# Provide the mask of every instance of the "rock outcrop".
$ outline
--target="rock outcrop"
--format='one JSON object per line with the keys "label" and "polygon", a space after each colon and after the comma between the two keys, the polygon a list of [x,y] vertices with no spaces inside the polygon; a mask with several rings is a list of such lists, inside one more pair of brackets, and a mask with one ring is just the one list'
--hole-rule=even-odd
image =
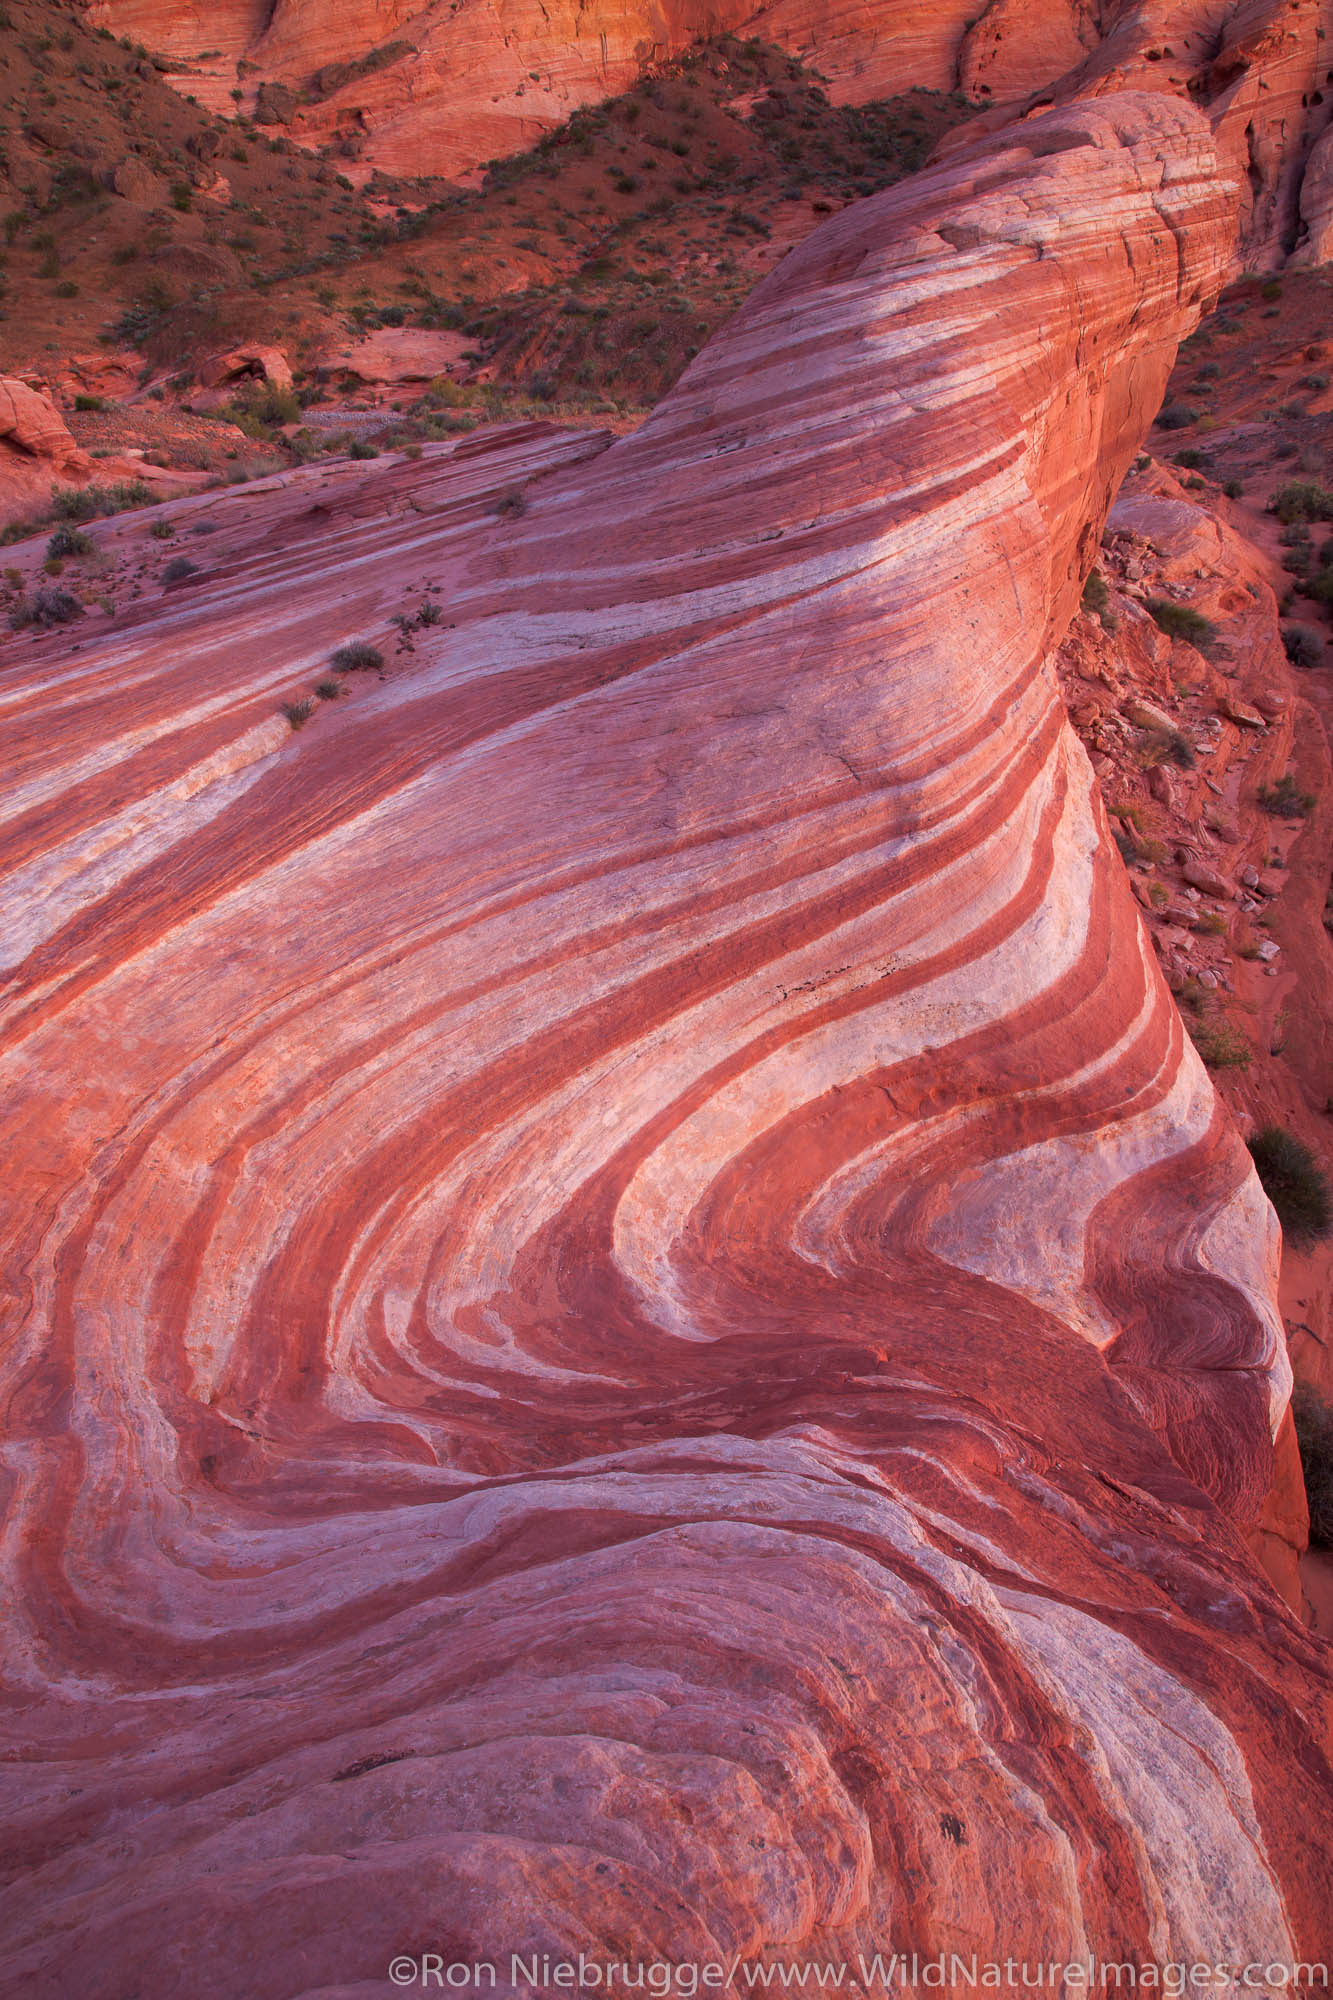
{"label": "rock outcrop", "polygon": [[82,483],[91,471],[91,460],[81,451],[57,408],[46,394],[14,378],[0,377],[0,526],[19,518],[48,500],[54,483]]}
{"label": "rock outcrop", "polygon": [[[539,428],[473,439],[389,470],[325,472],[177,505],[177,529],[214,526],[187,592],[143,591],[129,619],[11,658],[4,1009],[7,1571],[11,1886],[3,1970],[25,1994],[271,1999],[378,1991],[396,1953],[498,1965],[498,1990],[527,1990],[510,1953],[683,1962],[848,1960],[893,1945],[1032,1962],[1328,1959],[1325,1840],[1333,1804],[1329,1655],[1279,1603],[1244,1547],[1268,1488],[1289,1375],[1275,1302],[1276,1226],[1161,977],[1053,669],[1114,495],[1186,334],[1232,264],[1245,197],[1204,114],[1172,93],[1128,91],[1048,111],[835,218],[784,261],[639,432],[614,444]],[[344,639],[375,639],[388,662],[310,712],[302,697]],[[105,550],[150,548],[134,520],[107,530]]]}
{"label": "rock outcrop", "polygon": [[837,102],[859,103],[911,89],[966,90],[979,105],[1021,105],[1058,85],[1065,96],[1124,86],[1171,90],[1210,102],[1225,90],[1233,101],[1225,145],[1241,163],[1263,226],[1253,240],[1277,259],[1295,246],[1304,156],[1329,123],[1328,65],[1321,34],[1333,31],[1326,0],[1153,0],[877,0],[851,7],[834,0],[770,0],[763,6],[717,3],[667,10],[641,4],[590,12],[575,0],[515,0],[499,10],[484,0],[282,0],[224,8],[207,22],[168,0],[87,0],[90,19],[165,50],[184,65],[175,82],[219,110],[231,110],[230,87],[268,91],[262,116],[281,119],[303,144],[337,143],[367,171],[458,176],[490,158],[526,149],[578,107],[626,88],[648,63],[679,55],[703,34],[758,34],[818,68]]}

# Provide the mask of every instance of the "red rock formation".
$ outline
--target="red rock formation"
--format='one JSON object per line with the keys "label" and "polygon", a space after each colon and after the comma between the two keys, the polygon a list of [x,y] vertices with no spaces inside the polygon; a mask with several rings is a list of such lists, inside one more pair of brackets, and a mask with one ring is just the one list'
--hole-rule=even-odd
{"label": "red rock formation", "polygon": [[[843,1959],[890,1944],[1023,1960],[1325,1958],[1333,1679],[1246,1554],[1287,1386],[1270,1213],[1160,978],[1051,668],[1114,491],[1158,401],[1174,349],[1228,269],[1241,205],[1202,114],[1168,93],[1066,106],[836,218],[783,262],[642,430],[613,446],[535,429],[371,473],[321,471],[176,508],[218,524],[187,591],[147,591],[128,621],[11,655],[5,1006],[7,1409],[11,1857],[4,1972],[25,1994],[269,1999],[379,1991],[395,1952],[510,1963],[511,1951],[692,1961]],[[293,732],[276,714],[345,638],[377,635],[433,585],[444,610],[373,678]],[[132,519],[103,529],[106,553],[149,548]]]}
{"label": "red rock formation", "polygon": [[54,483],[79,483],[87,478],[92,463],[79,448],[49,396],[15,379],[0,376],[0,526],[47,504]]}
{"label": "red rock formation", "polygon": [[[232,62],[244,57],[246,86],[277,82],[299,96],[282,104],[294,135],[308,144],[344,139],[365,163],[396,173],[458,175],[491,157],[526,149],[578,107],[629,87],[646,63],[681,54],[701,35],[731,31],[762,36],[811,61],[830,81],[835,100],[859,102],[918,86],[945,91],[957,86],[965,45],[971,75],[1021,94],[1060,75],[1088,46],[1071,23],[1081,17],[1083,0],[1055,0],[1043,10],[1016,14],[996,1],[985,13],[984,44],[968,35],[979,0],[817,0],[772,0],[756,9],[746,0],[721,0],[664,8],[643,2],[589,11],[580,0],[513,0],[498,9],[486,0],[322,0],[279,0],[270,8],[226,8],[217,27],[160,0],[90,0],[90,18],[184,59],[219,49]],[[231,110],[228,88],[237,78],[213,62],[175,80],[217,110]],[[393,57],[376,68],[376,51]]]}
{"label": "red rock formation", "polygon": [[1318,155],[1303,233],[1299,215],[1301,181],[1308,148],[1330,123],[1329,66],[1320,33],[1333,34],[1328,0],[1098,0],[856,0],[771,0],[759,7],[727,3],[666,9],[641,4],[589,13],[579,0],[512,0],[503,9],[478,0],[280,0],[260,6],[248,0],[203,17],[166,0],[87,0],[91,19],[181,57],[211,57],[174,80],[217,110],[229,111],[240,58],[247,87],[278,83],[288,92],[280,107],[295,137],[310,145],[342,140],[369,167],[405,174],[460,174],[489,158],[527,148],[579,106],[628,87],[647,62],[680,54],[703,33],[759,34],[811,62],[828,78],[835,101],[859,103],[915,87],[967,90],[982,105],[1022,103],[1039,91],[1069,96],[1133,85],[1229,103],[1222,130],[1224,158],[1242,174],[1242,196],[1257,212],[1244,244],[1278,262],[1304,233],[1308,256],[1317,256],[1325,225],[1327,156]]}

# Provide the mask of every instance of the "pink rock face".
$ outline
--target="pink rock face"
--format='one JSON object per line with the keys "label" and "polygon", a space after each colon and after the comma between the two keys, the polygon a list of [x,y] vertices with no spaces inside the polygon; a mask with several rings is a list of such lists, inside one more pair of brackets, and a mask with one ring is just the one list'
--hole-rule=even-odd
{"label": "pink rock face", "polygon": [[28,510],[47,501],[54,480],[77,482],[87,478],[92,463],[79,448],[50,397],[14,378],[0,378],[0,525],[22,517]]}
{"label": "pink rock face", "polygon": [[[1326,1847],[1332,1804],[1329,1653],[1284,1610],[1246,1551],[1287,1395],[1272,1213],[1164,988],[1051,667],[1115,489],[1160,398],[1173,353],[1230,265],[1241,203],[1203,115],[1170,94],[1127,93],[1055,111],[836,218],[783,262],[638,433],[613,445],[533,426],[434,450],[419,465],[306,473],[177,506],[177,531],[211,520],[197,581],[117,624],[10,646],[4,1044],[8,1567],[7,1982],[26,1995],[278,2000],[380,1993],[396,1953],[496,1964],[499,1991],[528,1991],[511,1953],[699,1963],[849,1961],[891,1945],[994,1959],[1272,1962],[1328,1957]],[[390,659],[294,733],[276,712],[360,636]],[[434,585],[444,613],[396,656],[383,634]]]}
{"label": "pink rock face", "polygon": [[[277,0],[272,6],[224,6],[218,26],[164,0],[89,0],[91,19],[184,59],[214,49],[248,62],[245,81],[276,80],[299,89],[335,65],[359,64],[371,51],[392,46],[402,51],[382,67],[361,68],[340,83],[323,80],[317,96],[297,109],[292,131],[309,144],[351,138],[364,162],[394,173],[461,175],[486,159],[529,147],[578,107],[629,87],[646,63],[682,54],[701,34],[757,34],[810,61],[828,80],[834,101],[860,102],[917,87],[954,89],[979,0],[771,0],[757,9],[747,0],[713,0],[666,7],[635,0],[588,9],[581,0],[511,0],[499,9],[488,0]],[[980,80],[1019,96],[1059,76],[1090,44],[1075,29],[1080,0],[1054,0],[1018,11],[995,2],[985,10],[985,44],[969,62]],[[183,75],[179,86],[196,92],[199,78]],[[229,108],[223,88],[215,108]]]}
{"label": "pink rock face", "polygon": [[62,469],[81,454],[61,415],[47,396],[12,378],[0,378],[0,442],[7,451],[46,462],[57,470]]}

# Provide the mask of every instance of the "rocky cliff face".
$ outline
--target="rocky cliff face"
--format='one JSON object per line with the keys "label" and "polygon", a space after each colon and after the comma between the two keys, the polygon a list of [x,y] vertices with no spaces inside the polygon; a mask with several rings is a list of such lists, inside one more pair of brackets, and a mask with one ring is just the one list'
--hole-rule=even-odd
{"label": "rocky cliff face", "polygon": [[[758,34],[817,63],[841,98],[856,102],[917,86],[945,90],[954,87],[974,0],[882,0],[874,8],[786,0],[756,10],[736,0],[668,7],[631,0],[629,5],[589,9],[578,0],[548,6],[522,0],[497,8],[484,0],[398,0],[319,5],[280,0],[272,8],[224,10],[219,26],[159,0],[90,0],[90,19],[169,53],[183,65],[179,83],[218,109],[229,109],[239,61],[245,98],[306,143],[337,142],[350,158],[392,173],[458,175],[488,158],[528,148],[576,108],[628,87],[646,64],[680,54],[700,36],[730,31]],[[1047,39],[1046,25],[1021,20],[996,33],[1006,55],[1026,72],[1026,88],[1060,73],[1075,44],[1066,31]]]}
{"label": "rocky cliff face", "polygon": [[1251,0],[1243,7],[1212,0],[1178,0],[1146,7],[1133,0],[939,0],[774,0],[757,8],[723,0],[707,5],[598,7],[516,0],[498,8],[482,0],[282,0],[256,7],[251,0],[203,13],[165,0],[87,0],[90,19],[170,53],[183,67],[176,81],[215,109],[230,110],[232,89],[305,143],[337,142],[350,157],[393,173],[457,175],[491,157],[527,148],[577,107],[627,87],[645,64],[679,54],[702,34],[756,34],[813,63],[828,79],[834,100],[859,103],[912,88],[965,89],[979,104],[1023,102],[1072,72],[1069,89],[1137,86],[1234,95],[1229,143],[1291,229],[1308,139],[1327,124],[1328,59],[1318,31],[1333,29],[1329,0]]}
{"label": "rocky cliff face", "polygon": [[[1328,1957],[1324,1838],[1333,1808],[1328,1655],[1275,1598],[1248,1555],[1287,1389],[1272,1215],[1167,991],[1054,670],[1110,505],[1186,334],[1231,267],[1248,212],[1223,90],[1210,117],[1171,91],[1110,91],[1105,80],[831,221],[783,262],[643,428],[619,443],[538,429],[477,437],[397,468],[308,473],[173,510],[196,570],[169,580],[134,519],[100,527],[107,559],[137,570],[137,611],[13,651],[6,938],[7,1273],[18,1331],[6,1354],[10,1683],[19,1690],[7,1974],[29,1994],[338,1995],[377,1990],[396,1951],[509,1963],[509,1952],[808,1961],[900,1944],[997,1958],[1264,1961]],[[373,638],[387,667],[329,675],[333,647]]]}

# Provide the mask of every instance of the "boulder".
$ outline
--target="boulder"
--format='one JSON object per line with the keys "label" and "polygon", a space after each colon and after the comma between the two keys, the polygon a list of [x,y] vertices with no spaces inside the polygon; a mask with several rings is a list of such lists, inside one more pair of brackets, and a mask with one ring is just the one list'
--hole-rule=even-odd
{"label": "boulder", "polygon": [[323,353],[318,364],[323,372],[333,375],[351,375],[369,386],[385,389],[408,383],[425,383],[460,369],[463,354],[472,345],[466,335],[412,328],[384,327],[349,345]]}
{"label": "boulder", "polygon": [[1185,882],[1203,893],[1221,899],[1234,899],[1235,893],[1234,885],[1218,872],[1194,857],[1184,863],[1182,871]]}
{"label": "boulder", "polygon": [[14,378],[4,377],[0,379],[0,524],[22,519],[48,503],[52,487],[58,483],[77,483],[87,480],[93,463],[78,446],[50,396]]}
{"label": "boulder", "polygon": [[198,366],[198,381],[207,388],[223,387],[247,377],[261,379],[280,389],[289,389],[293,382],[292,370],[285,351],[281,347],[264,345],[248,345],[235,348],[208,358]]}
{"label": "boulder", "polygon": [[1257,708],[1236,697],[1228,697],[1221,703],[1221,709],[1226,718],[1241,727],[1260,729],[1266,727],[1266,718]]}
{"label": "boulder", "polygon": [[1124,712],[1128,720],[1137,726],[1167,734],[1175,733],[1179,725],[1168,713],[1153,703],[1138,697],[1133,697],[1124,703]]}
{"label": "boulder", "polygon": [[135,155],[130,155],[112,169],[109,178],[112,191],[125,200],[147,208],[162,207],[167,200],[168,190],[166,182]]}

